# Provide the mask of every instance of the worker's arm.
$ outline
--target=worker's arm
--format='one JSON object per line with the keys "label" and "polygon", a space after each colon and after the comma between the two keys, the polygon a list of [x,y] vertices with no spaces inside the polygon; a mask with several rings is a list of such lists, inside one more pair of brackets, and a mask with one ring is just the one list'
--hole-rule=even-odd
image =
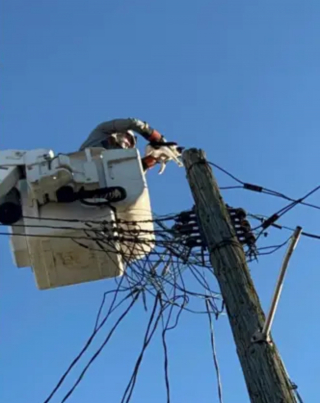
{"label": "worker's arm", "polygon": [[[101,125],[104,126],[102,130],[107,134],[109,133],[124,132],[130,130],[140,134],[144,138],[151,143],[155,143],[163,141],[163,136],[157,131],[148,125],[149,124],[138,119],[129,118],[127,119],[116,119],[105,123]],[[157,159],[151,156],[147,156],[142,159],[142,164],[144,172],[153,167],[158,163]]]}
{"label": "worker's arm", "polygon": [[90,134],[84,143],[81,145],[80,150],[91,147],[104,147],[104,142],[107,138],[109,136],[115,133],[121,133],[131,130],[138,133],[144,137],[148,141],[153,143],[156,142],[160,142],[163,140],[163,136],[158,132],[152,128],[145,122],[139,120],[137,119],[130,118],[126,119],[116,119],[99,124]]}
{"label": "worker's arm", "polygon": [[126,132],[127,130],[131,130],[139,134],[144,137],[147,141],[152,142],[158,142],[162,140],[162,135],[157,131],[148,125],[149,124],[138,119],[130,118],[125,119],[116,119],[106,122],[100,124],[97,129],[105,133],[106,135],[116,133]]}
{"label": "worker's arm", "polygon": [[142,166],[145,172],[146,171],[149,169],[153,168],[158,162],[159,161],[155,158],[151,156],[146,156],[141,159],[142,162]]}

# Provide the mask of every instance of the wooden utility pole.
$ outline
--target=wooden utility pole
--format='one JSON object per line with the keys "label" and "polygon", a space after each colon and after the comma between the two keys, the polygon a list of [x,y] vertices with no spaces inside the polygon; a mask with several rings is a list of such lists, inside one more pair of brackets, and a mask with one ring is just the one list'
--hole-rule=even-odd
{"label": "wooden utility pole", "polygon": [[257,331],[261,331],[265,322],[265,317],[251,278],[242,246],[238,240],[231,222],[228,211],[222,199],[218,186],[211,169],[202,150],[190,149],[183,152],[183,159],[187,174],[187,178],[193,195],[200,228],[205,239],[210,255],[210,260],[223,297],[233,334],[251,402],[258,403],[292,403],[296,402],[294,391],[278,352],[274,343],[265,341],[257,342],[252,339]]}

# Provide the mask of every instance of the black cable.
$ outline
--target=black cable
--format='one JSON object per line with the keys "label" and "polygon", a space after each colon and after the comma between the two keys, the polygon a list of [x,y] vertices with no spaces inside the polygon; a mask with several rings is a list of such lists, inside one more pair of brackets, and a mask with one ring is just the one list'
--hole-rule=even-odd
{"label": "black cable", "polygon": [[242,185],[244,185],[244,182],[223,168],[216,164],[212,162],[208,162],[209,165],[213,166],[219,170],[224,173],[228,176],[234,180],[238,183]]}
{"label": "black cable", "polygon": [[[161,310],[156,319],[155,318],[156,312],[160,298],[159,295],[161,294],[157,294],[147,327],[144,338],[142,348],[137,360],[130,380],[126,388],[120,403],[127,403],[130,401],[136,382],[139,369],[143,359],[144,354],[155,332],[161,317]],[[155,323],[153,324],[154,319],[155,319]]]}
{"label": "black cable", "polygon": [[[111,313],[125,301],[130,297],[130,293],[122,299],[113,310],[113,305],[115,301],[115,298],[111,305],[107,315],[104,318],[100,325],[94,329],[94,330],[83,347],[80,352],[71,363],[54,388],[48,397],[44,402],[45,403],[49,402],[60,387],[72,369],[78,362],[89,347],[98,333],[102,328],[108,319]],[[116,296],[119,292],[117,288],[117,290],[112,290],[104,294],[115,293]],[[98,313],[99,315],[100,309]]]}
{"label": "black cable", "polygon": [[[189,290],[186,289],[183,278],[181,274],[181,270],[177,270],[177,274],[178,273],[180,278],[183,285],[181,286],[176,282],[172,283],[166,278],[162,278],[162,281],[173,287],[175,287],[180,291],[190,296],[203,298],[206,297],[206,294],[202,294],[198,292],[193,292]],[[207,312],[205,311],[195,311],[184,306],[184,310],[191,312],[191,313],[204,314]],[[150,288],[146,287],[146,291],[152,295],[154,298],[156,295],[156,293],[153,293]],[[215,298],[220,299],[220,295],[218,293],[211,291],[215,294]],[[136,266],[136,262],[133,262],[133,265],[131,265],[131,270],[133,270],[132,266]]]}
{"label": "black cable", "polygon": [[[164,353],[164,370],[165,382],[167,399],[167,403],[170,403],[171,399],[170,398],[170,390],[169,371],[169,367],[168,350],[166,338],[167,326],[164,326],[162,332],[161,336],[162,340],[162,344]],[[171,305],[170,310],[170,315],[169,313],[170,317],[173,309],[173,305]]]}
{"label": "black cable", "polygon": [[[54,221],[61,222],[86,223],[97,224],[101,225],[104,221],[91,220],[75,219],[70,219],[50,217],[42,217],[24,216],[21,218],[26,219],[42,221]],[[158,222],[156,221],[162,222],[174,220],[178,215],[177,213],[167,214],[169,215],[157,216],[154,212],[153,215],[157,218],[144,220],[139,220],[140,223],[145,223]],[[115,220],[106,220],[105,222],[110,223],[117,224],[115,223],[131,224],[135,224],[136,222],[137,221],[132,221],[121,219]]]}
{"label": "black cable", "polygon": [[306,194],[306,195],[299,199],[289,204],[273,214],[259,226],[251,230],[254,231],[260,228],[261,228],[261,230],[259,234],[258,234],[256,238],[256,243],[266,229],[276,222],[276,221],[296,206],[320,189],[320,185],[319,185]]}
{"label": "black cable", "polygon": [[[284,229],[293,232],[295,231],[295,228],[289,227],[281,224],[281,225],[276,223],[272,223],[271,226],[278,229]],[[303,236],[315,239],[320,240],[320,235],[302,231],[301,234]],[[264,218],[262,218],[256,215],[250,214],[250,218],[251,217],[260,221],[261,222],[262,222],[266,219]]]}
{"label": "black cable", "polygon": [[220,189],[224,190],[235,189],[243,189],[258,192],[277,197],[293,202],[297,202],[299,204],[315,209],[320,210],[320,206],[304,202],[303,200],[299,199],[297,200],[277,191],[266,188],[258,185],[247,183],[241,180],[235,176],[225,169],[216,164],[212,162],[208,162],[209,165],[213,166],[234,180],[242,186],[231,186],[221,187]]}
{"label": "black cable", "polygon": [[[110,294],[110,291],[106,291],[108,292],[104,292],[102,300],[100,305],[98,311],[96,318],[93,332],[97,332],[103,325],[106,321],[104,318],[104,322],[102,322],[102,326],[99,325],[99,323],[103,308],[105,304],[107,295]],[[112,301],[111,302],[110,307],[106,316],[105,315],[105,319],[110,314],[113,312],[113,307],[117,298],[119,292],[130,291],[132,290],[128,289],[121,290],[121,285],[124,279],[124,277],[122,276],[118,285],[116,292],[114,292],[114,296]]]}
{"label": "black cable", "polygon": [[76,388],[82,380],[85,374],[91,365],[100,354],[106,345],[121,322],[131,309],[137,300],[139,296],[139,291],[135,292],[135,296],[129,305],[125,310],[120,316],[116,322],[99,348],[91,358],[79,376],[77,380],[74,384],[73,386],[64,397],[60,403],[64,403],[72,394]]}
{"label": "black cable", "polygon": [[[121,249],[118,250],[114,249],[113,253],[118,254],[118,253],[125,259],[127,259],[127,255],[126,257],[123,252],[122,253]],[[156,282],[159,278],[160,277],[155,277],[154,281],[155,280]],[[162,279],[162,280],[168,282],[166,283],[171,283],[166,279]],[[192,265],[191,267],[189,263],[189,268],[191,268],[191,271],[193,266]],[[170,284],[173,286],[177,286],[177,284]],[[193,293],[193,295],[198,295],[198,293]],[[88,248],[91,250],[94,248]],[[109,251],[105,251],[108,253],[109,253]],[[170,260],[170,256],[169,254],[169,258]],[[81,243],[80,246],[82,246]],[[158,255],[157,252],[156,255]],[[170,247],[169,249],[171,249]],[[150,260],[149,261],[150,263]]]}
{"label": "black cable", "polygon": [[[167,332],[174,329],[177,325],[181,314],[183,310],[183,304],[180,308],[177,315],[176,316],[175,323],[170,328],[170,324],[171,318],[173,313],[174,305],[171,305],[169,311],[168,317],[165,323],[162,315],[162,331],[161,335],[164,354],[164,368],[165,382],[167,399],[167,403],[170,403],[171,399],[170,398],[170,390],[169,371],[169,367],[168,350],[166,336]],[[176,299],[176,289],[174,289],[174,292],[173,299]],[[160,301],[162,308],[163,304],[162,297]]]}
{"label": "black cable", "polygon": [[[291,238],[290,236],[288,239],[281,244],[277,245],[268,246],[264,247],[261,247],[256,250],[257,254],[257,256],[269,255],[273,254],[282,248],[286,245],[287,245]],[[261,252],[261,250],[266,250],[268,249],[272,249],[271,251],[267,252]]]}

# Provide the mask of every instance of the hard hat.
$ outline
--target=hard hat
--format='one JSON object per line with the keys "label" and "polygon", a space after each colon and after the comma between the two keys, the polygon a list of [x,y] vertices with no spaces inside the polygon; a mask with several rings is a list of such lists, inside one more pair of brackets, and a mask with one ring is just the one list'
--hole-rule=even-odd
{"label": "hard hat", "polygon": [[117,145],[124,149],[134,148],[136,146],[137,140],[136,136],[134,134],[131,130],[129,130],[123,133],[116,133],[112,134],[112,137],[115,141]]}

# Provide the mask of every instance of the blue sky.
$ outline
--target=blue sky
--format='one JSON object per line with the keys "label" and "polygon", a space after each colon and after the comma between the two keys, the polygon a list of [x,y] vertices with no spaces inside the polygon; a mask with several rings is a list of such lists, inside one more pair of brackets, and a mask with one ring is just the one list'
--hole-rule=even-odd
{"label": "blue sky", "polygon": [[[69,0],[10,0],[0,5],[1,94],[0,149],[28,149],[44,147],[67,152],[75,150],[95,125],[107,119],[131,116],[146,120],[168,138],[185,146],[205,149],[208,158],[231,171],[244,180],[300,197],[319,183],[320,72],[320,5],[317,1],[203,0],[198,1],[166,0],[73,1]],[[101,295],[111,285],[106,281],[47,291],[37,291],[31,270],[13,267],[7,237],[0,237],[1,360],[0,395],[4,403],[42,402],[90,334]],[[318,402],[317,375],[320,371],[319,328],[319,241],[302,239],[292,259],[274,326],[273,334],[290,376],[307,402]],[[173,402],[189,403],[218,401],[206,318],[185,314],[177,330],[169,335],[170,376]],[[139,307],[128,319],[93,367],[70,400],[77,403],[119,401],[137,356],[146,317]],[[221,368],[225,402],[240,403],[249,402],[227,319],[222,317],[215,324],[218,356]],[[153,171],[148,177],[154,211],[161,215],[191,207],[192,203],[184,171],[172,165],[161,178]],[[161,343],[154,342],[146,356],[132,402],[165,402]],[[258,264],[251,264],[251,272],[264,308],[268,308],[283,254],[283,250],[275,255],[261,258]],[[280,200],[239,190],[224,192],[225,201],[234,206],[242,206],[252,213],[271,214],[284,205]],[[320,233],[319,212],[300,206],[284,216],[282,223],[291,226],[302,225],[306,231]],[[269,235],[270,245],[285,239],[289,234],[274,230]],[[229,179],[216,172],[220,186],[232,184]],[[320,194],[314,194],[309,200],[320,205]],[[59,402],[74,376],[54,401]]]}

